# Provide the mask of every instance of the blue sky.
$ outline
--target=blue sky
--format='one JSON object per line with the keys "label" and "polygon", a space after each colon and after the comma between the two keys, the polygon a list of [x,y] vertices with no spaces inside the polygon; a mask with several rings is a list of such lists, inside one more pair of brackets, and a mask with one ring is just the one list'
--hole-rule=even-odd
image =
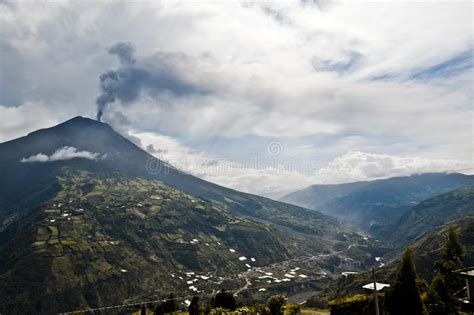
{"label": "blue sky", "polygon": [[[139,144],[184,170],[220,184],[245,191],[264,194],[276,191],[290,191],[315,183],[336,183],[404,175],[430,171],[460,171],[472,174],[473,148],[473,120],[472,3],[468,1],[441,2],[369,1],[278,2],[238,1],[211,2],[147,1],[133,2],[26,2],[0,2],[0,142],[12,139],[36,129],[53,125],[77,115],[95,118],[97,97],[115,97],[115,102],[106,103],[103,120]],[[278,154],[270,154],[269,146],[278,143]]]}

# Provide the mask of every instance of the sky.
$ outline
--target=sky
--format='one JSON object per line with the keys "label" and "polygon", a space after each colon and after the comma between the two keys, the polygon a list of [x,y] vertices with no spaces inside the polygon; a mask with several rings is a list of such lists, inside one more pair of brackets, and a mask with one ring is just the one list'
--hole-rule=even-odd
{"label": "sky", "polygon": [[11,2],[2,0],[0,4],[0,142],[11,140],[39,128],[49,127],[78,115],[96,119],[100,108],[101,119],[149,152],[185,171],[225,186],[248,192],[276,197],[312,184],[331,184],[432,172],[454,172],[473,173],[473,10],[471,1],[213,1],[162,1],[116,2],[78,1]]}

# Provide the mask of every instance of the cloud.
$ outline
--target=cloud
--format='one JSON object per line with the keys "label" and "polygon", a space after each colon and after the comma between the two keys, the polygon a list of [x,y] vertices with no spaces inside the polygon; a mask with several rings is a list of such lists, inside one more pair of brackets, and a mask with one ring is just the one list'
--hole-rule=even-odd
{"label": "cloud", "polygon": [[[265,150],[266,143],[275,140],[285,144],[283,154],[292,152],[300,165],[316,159],[320,170],[350,151],[393,156],[442,161],[472,161],[474,152],[472,131],[473,67],[468,55],[472,55],[472,5],[468,2],[340,1],[289,1],[268,3],[229,1],[224,3],[148,2],[105,2],[100,4],[72,1],[51,3],[13,3],[0,9],[0,32],[2,55],[0,66],[0,141],[5,141],[42,127],[47,127],[77,115],[96,116],[96,96],[103,94],[105,104],[116,101],[103,116],[117,128],[120,121],[139,133],[156,133],[170,136],[193,152],[205,154],[210,163],[229,161],[241,166]],[[266,172],[255,166],[235,177],[213,175],[216,181],[254,191],[271,186],[270,180],[287,182],[289,186],[321,180],[326,182],[370,178],[383,173],[392,174],[404,173],[378,164],[373,172],[340,160],[324,172],[310,174],[295,172],[281,177],[277,162]],[[172,151],[154,144],[152,148],[170,157]],[[414,161],[405,159],[411,170],[419,169]],[[299,144],[313,147],[304,151],[295,149]],[[357,165],[368,164],[361,158]],[[193,171],[200,173],[197,163]]]}
{"label": "cloud", "polygon": [[364,181],[424,173],[439,172],[459,172],[467,174],[474,174],[474,166],[472,162],[455,160],[433,159],[411,156],[399,156],[352,151],[336,157],[324,165],[320,162],[310,158],[304,159],[293,159],[267,154],[256,155],[244,161],[236,162],[230,159],[212,157],[205,153],[190,149],[175,139],[155,133],[142,133],[132,132],[133,136],[140,139],[140,141],[149,153],[169,163],[178,169],[218,184],[245,192],[271,196],[276,198],[290,192],[315,184],[335,184],[358,181]]}
{"label": "cloud", "polygon": [[97,160],[101,154],[87,151],[79,151],[74,147],[65,146],[56,150],[53,154],[49,156],[45,154],[41,153],[36,154],[31,156],[27,158],[22,158],[21,161],[23,163],[48,162],[52,162],[64,160],[70,160],[76,158],[81,158],[91,160]]}
{"label": "cloud", "polygon": [[356,151],[354,152],[349,152],[330,161],[328,165],[318,170],[314,175],[315,183],[334,184],[349,182],[371,180],[425,173],[448,172],[458,172],[468,174],[474,174],[474,163],[467,161],[451,160],[420,158],[422,157],[395,156],[384,154],[374,154]]}
{"label": "cloud", "polygon": [[41,104],[26,103],[18,107],[8,107],[0,105],[0,115],[1,119],[0,130],[0,142],[2,142],[26,135],[29,132],[42,128],[48,127],[61,121],[55,117],[53,111],[48,107]]}

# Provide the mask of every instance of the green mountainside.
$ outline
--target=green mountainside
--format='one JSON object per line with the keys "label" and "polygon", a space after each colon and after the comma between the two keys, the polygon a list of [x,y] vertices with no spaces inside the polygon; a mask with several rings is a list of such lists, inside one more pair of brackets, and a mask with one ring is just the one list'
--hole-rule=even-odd
{"label": "green mountainside", "polygon": [[405,245],[414,240],[424,233],[447,222],[461,218],[469,214],[474,214],[474,186],[467,186],[456,190],[441,194],[432,198],[423,201],[409,211],[393,226],[389,226],[382,229],[375,235],[382,239],[389,240],[398,245]]}
{"label": "green mountainside", "polygon": [[[454,225],[459,233],[461,243],[466,247],[466,254],[464,266],[474,266],[474,215],[468,215],[463,218],[442,225],[432,229],[416,240],[410,243],[414,250],[414,260],[416,267],[417,274],[427,282],[428,284],[434,275],[434,263],[442,258],[442,250],[447,234],[450,225]],[[329,283],[327,287],[321,292],[307,301],[307,306],[318,307],[325,307],[327,302],[336,298],[341,298],[364,292],[362,286],[372,281],[372,274],[369,270],[368,272],[356,273],[340,277]],[[376,277],[378,282],[387,283],[393,283],[396,277],[404,249],[400,249],[396,254],[392,254],[385,258],[386,264],[376,269]]]}
{"label": "green mountainside", "polygon": [[[333,225],[331,233],[310,233],[316,228],[301,224],[301,234],[287,228],[235,214],[230,206],[190,195],[158,181],[128,177],[118,173],[94,173],[65,168],[57,179],[60,190],[54,197],[8,226],[0,234],[0,310],[6,313],[53,313],[126,302],[166,295],[173,292],[181,296],[205,292],[209,294],[221,288],[233,289],[252,299],[274,292],[297,292],[299,287],[322,287],[335,270],[334,261],[350,263],[370,256],[370,250],[377,250],[378,245],[341,226]],[[364,250],[347,250],[349,244],[366,244]],[[365,263],[357,263],[358,270],[365,267]],[[282,220],[276,212],[275,220]],[[271,208],[262,211],[276,211]]]}

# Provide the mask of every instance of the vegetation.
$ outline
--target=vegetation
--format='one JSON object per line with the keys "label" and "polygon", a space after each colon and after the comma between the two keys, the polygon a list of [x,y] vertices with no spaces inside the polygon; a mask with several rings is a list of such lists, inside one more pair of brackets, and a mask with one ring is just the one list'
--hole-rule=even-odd
{"label": "vegetation", "polygon": [[[0,234],[0,312],[5,313],[15,313],[21,304],[21,313],[36,313],[40,311],[50,313],[108,305],[115,305],[127,299],[134,300],[147,295],[162,295],[177,291],[191,294],[195,292],[187,282],[196,279],[194,286],[209,293],[215,290],[214,278],[222,277],[233,290],[245,285],[245,280],[237,276],[249,268],[245,265],[262,266],[314,251],[318,253],[318,242],[302,246],[295,251],[292,245],[295,239],[266,224],[256,222],[233,213],[224,205],[190,195],[157,181],[126,177],[116,173],[104,173],[100,175],[63,169],[63,175],[57,179],[61,188],[57,195],[14,226]],[[239,260],[239,255],[248,257],[245,262]],[[219,231],[218,226],[225,226],[225,231]],[[197,274],[191,276],[186,273],[193,271]],[[230,252],[228,248],[234,248],[236,252]]]}
{"label": "vegetation", "polygon": [[463,281],[453,272],[462,267],[465,256],[465,249],[460,242],[458,234],[454,226],[450,226],[443,251],[443,260],[437,262],[436,266],[437,272],[430,285],[427,296],[427,303],[430,314],[439,315],[445,314],[448,315],[458,313],[458,307],[456,301],[457,297],[463,288]]}
{"label": "vegetation", "polygon": [[436,227],[450,221],[460,219],[470,214],[474,214],[474,184],[470,186],[462,187],[433,197],[423,201],[411,209],[393,226],[389,226],[379,232],[378,237],[396,244],[404,245],[408,244],[424,233],[431,230]]}
{"label": "vegetation", "polygon": [[414,263],[413,262],[413,248],[408,247],[403,258],[396,282],[395,283],[387,296],[387,306],[386,308],[390,314],[411,314],[415,315],[422,314],[425,312],[418,285],[416,272]]}
{"label": "vegetation", "polygon": [[[375,314],[375,308],[373,296],[372,294],[357,294],[352,296],[339,298],[329,302],[329,306],[331,310],[331,315],[359,314],[364,315],[371,315]],[[379,306],[382,315],[384,310],[384,293],[380,293],[378,298]]]}
{"label": "vegetation", "polygon": [[299,304],[297,303],[290,303],[286,305],[285,304],[284,310],[284,314],[287,315],[300,315],[301,313],[301,308]]}
{"label": "vegetation", "polygon": [[229,292],[225,290],[220,290],[222,291],[218,292],[212,300],[212,304],[214,308],[221,308],[233,311],[237,308],[237,302],[235,297],[232,292]]}
{"label": "vegetation", "polygon": [[176,298],[174,294],[170,294],[167,299],[163,304],[163,312],[166,313],[172,313],[178,310],[178,306],[176,302]]}
{"label": "vegetation", "polygon": [[198,296],[194,296],[192,299],[188,309],[189,313],[189,315],[199,315],[200,313],[200,307],[199,298]]}
{"label": "vegetation", "polygon": [[274,295],[270,297],[267,304],[271,313],[271,315],[279,315],[283,314],[283,307],[285,303],[286,300],[284,296],[282,295]]}

